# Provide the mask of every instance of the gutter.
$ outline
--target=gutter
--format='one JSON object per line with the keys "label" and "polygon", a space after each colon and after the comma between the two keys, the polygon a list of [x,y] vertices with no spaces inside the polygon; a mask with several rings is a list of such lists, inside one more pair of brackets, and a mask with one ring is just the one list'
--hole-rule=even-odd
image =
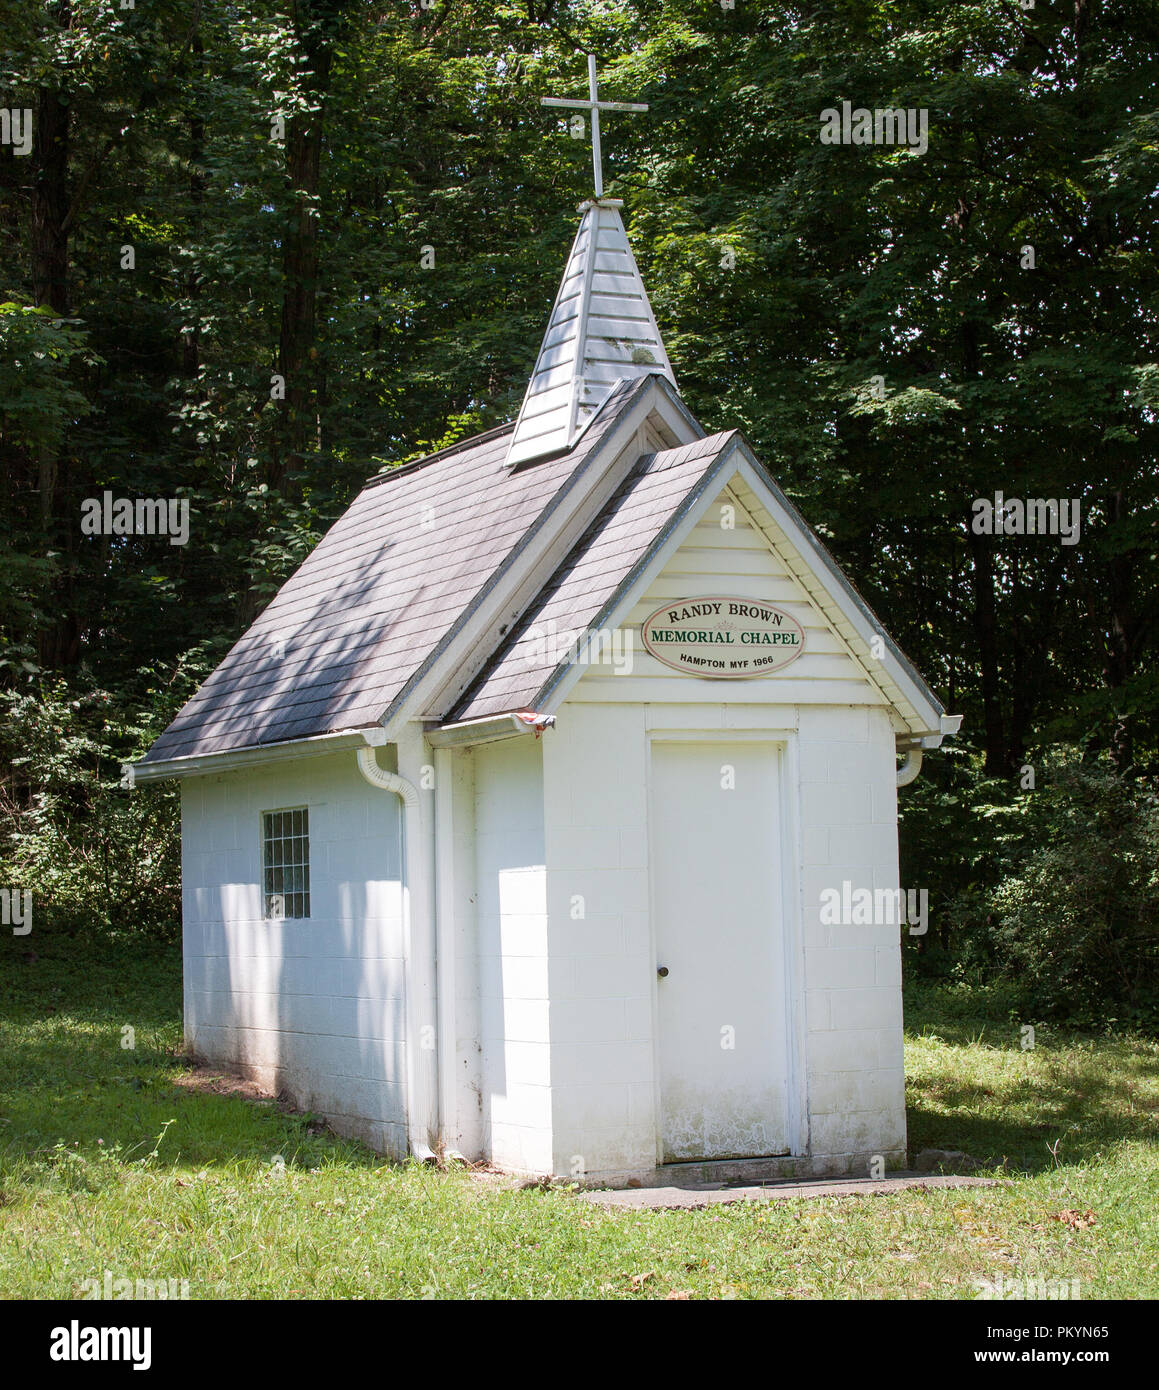
{"label": "gutter", "polygon": [[512,712],[496,716],[486,716],[429,728],[426,732],[427,741],[435,748],[445,748],[481,744],[528,733],[532,726]]}
{"label": "gutter", "polygon": [[898,788],[908,785],[917,779],[921,769],[924,750],[939,747],[945,737],[955,736],[960,728],[964,716],[942,714],[940,718],[940,731],[917,736],[897,749],[904,754],[904,760],[897,770],[896,776]]}
{"label": "gutter", "polygon": [[923,756],[923,750],[921,744],[915,744],[906,749],[904,761],[897,770],[896,777],[896,783],[899,788],[908,785],[917,779],[921,769]]}
{"label": "gutter", "polygon": [[302,739],[249,747],[237,750],[169,759],[122,764],[122,786],[131,789],[135,786],[171,778],[224,773],[255,765],[289,759],[328,754],[369,744],[378,744],[387,741],[380,725],[365,729],[322,734]]}

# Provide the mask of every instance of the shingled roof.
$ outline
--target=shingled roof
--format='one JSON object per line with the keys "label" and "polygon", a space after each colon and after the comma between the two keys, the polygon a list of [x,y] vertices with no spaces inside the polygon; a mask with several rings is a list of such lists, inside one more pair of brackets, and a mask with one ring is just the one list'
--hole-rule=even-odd
{"label": "shingled roof", "polygon": [[368,483],[148,752],[144,764],[222,753],[372,726],[384,720],[416,674],[446,642],[581,471],[647,381],[620,382],[574,450],[522,470],[505,467],[512,426],[494,430]]}

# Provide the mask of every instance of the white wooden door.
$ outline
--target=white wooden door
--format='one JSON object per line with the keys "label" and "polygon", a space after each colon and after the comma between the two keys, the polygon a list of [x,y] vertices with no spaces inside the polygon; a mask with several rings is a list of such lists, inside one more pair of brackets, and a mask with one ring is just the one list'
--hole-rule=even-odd
{"label": "white wooden door", "polygon": [[653,743],[651,764],[652,888],[656,946],[661,1134],[664,1161],[760,1156],[788,1152],[788,1038],[779,815],[780,751],[775,744],[718,741]]}

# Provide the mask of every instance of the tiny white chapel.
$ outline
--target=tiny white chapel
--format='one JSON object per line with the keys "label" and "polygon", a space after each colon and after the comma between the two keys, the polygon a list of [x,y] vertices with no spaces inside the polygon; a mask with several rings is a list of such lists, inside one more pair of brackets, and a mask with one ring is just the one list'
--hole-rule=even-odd
{"label": "tiny white chapel", "polygon": [[[596,172],[517,420],[371,480],[129,775],[135,784],[176,777],[181,787],[185,1036],[193,1053],[243,1072],[389,1156],[460,1155],[511,1171],[602,1184],[670,1181],[676,1165],[749,1164],[781,1176],[863,1172],[905,1164],[903,1050],[897,811],[898,791],[956,725],[736,429],[708,435],[683,402],[614,198],[604,197],[598,152],[600,102],[593,70],[586,109],[594,132]],[[826,920],[826,894],[872,892],[874,922]]]}

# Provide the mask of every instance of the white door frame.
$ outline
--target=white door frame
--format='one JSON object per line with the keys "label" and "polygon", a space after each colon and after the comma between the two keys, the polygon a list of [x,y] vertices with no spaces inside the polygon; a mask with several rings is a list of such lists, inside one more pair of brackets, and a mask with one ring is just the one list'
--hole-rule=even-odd
{"label": "white door frame", "polygon": [[656,973],[658,938],[655,910],[655,830],[652,809],[652,747],[656,742],[733,743],[760,743],[777,751],[781,847],[781,902],[784,958],[787,1090],[786,1105],[786,1136],[791,1157],[807,1154],[809,1145],[807,1100],[804,941],[802,902],[803,880],[803,851],[799,816],[800,776],[798,737],[795,729],[772,727],[765,729],[656,729],[647,731],[646,759],[649,881],[649,942],[653,965],[651,973],[651,1000],[655,1150],[657,1167],[664,1166],[658,985]]}

